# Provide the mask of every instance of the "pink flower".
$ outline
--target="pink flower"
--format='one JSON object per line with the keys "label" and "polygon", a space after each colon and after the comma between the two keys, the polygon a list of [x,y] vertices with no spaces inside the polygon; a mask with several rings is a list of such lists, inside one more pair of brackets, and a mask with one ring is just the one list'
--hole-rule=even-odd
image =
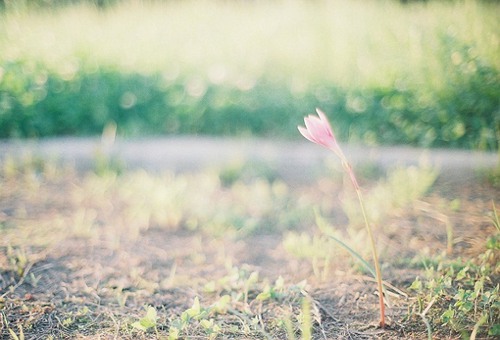
{"label": "pink flower", "polygon": [[307,139],[315,143],[323,146],[333,151],[342,159],[344,159],[343,154],[337,142],[329,122],[325,114],[321,110],[317,108],[316,111],[319,116],[309,115],[304,118],[305,126],[298,126],[300,133]]}
{"label": "pink flower", "polygon": [[347,160],[337,142],[334,134],[326,116],[320,109],[316,109],[318,116],[310,115],[304,118],[305,126],[306,127],[298,126],[300,133],[307,139],[313,142],[329,149],[338,155],[343,167],[348,174],[357,193],[361,209],[365,222],[366,228],[370,237],[373,257],[375,267],[378,290],[379,294],[380,316],[380,325],[383,329],[385,326],[385,309],[381,273],[378,257],[372,230],[367,218],[362,198],[361,191],[352,168],[350,164]]}

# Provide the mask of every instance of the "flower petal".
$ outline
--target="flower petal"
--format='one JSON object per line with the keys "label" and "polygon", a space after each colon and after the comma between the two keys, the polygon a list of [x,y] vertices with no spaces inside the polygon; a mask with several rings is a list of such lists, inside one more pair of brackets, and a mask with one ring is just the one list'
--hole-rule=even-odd
{"label": "flower petal", "polygon": [[298,126],[298,129],[299,131],[302,135],[304,137],[310,141],[316,143],[316,142],[307,129],[302,126]]}
{"label": "flower petal", "polygon": [[324,134],[324,128],[323,124],[319,118],[315,116],[310,115],[304,119],[306,127],[311,135],[315,138],[314,139],[318,140],[320,136]]}
{"label": "flower petal", "polygon": [[298,128],[302,135],[307,139],[315,143],[323,146],[333,151],[342,158],[342,153],[338,145],[334,134],[330,124],[326,115],[318,107],[316,110],[317,115],[309,115],[304,118],[305,128],[300,126]]}
{"label": "flower petal", "polygon": [[327,146],[333,141],[331,132],[329,128],[317,117],[314,117],[309,120],[309,127],[310,125],[309,131],[316,141],[320,144],[324,146]]}
{"label": "flower petal", "polygon": [[331,135],[334,136],[333,131],[329,122],[327,118],[325,113],[321,110],[318,108],[316,108],[316,111],[319,117],[319,118],[322,122],[324,126],[325,127],[326,127]]}

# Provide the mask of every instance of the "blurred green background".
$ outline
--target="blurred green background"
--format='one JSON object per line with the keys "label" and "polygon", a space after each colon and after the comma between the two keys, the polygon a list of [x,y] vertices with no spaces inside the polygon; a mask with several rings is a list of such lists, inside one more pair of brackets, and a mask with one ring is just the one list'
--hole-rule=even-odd
{"label": "blurred green background", "polygon": [[108,124],[117,124],[119,136],[132,137],[152,135],[197,134],[300,138],[296,126],[302,123],[302,117],[320,107],[327,113],[340,140],[366,144],[406,144],[425,147],[454,147],[485,150],[498,150],[500,134],[500,5],[498,1],[413,1],[407,2],[366,0],[310,1],[126,1],[0,0],[0,138],[35,138],[51,136],[98,136]]}

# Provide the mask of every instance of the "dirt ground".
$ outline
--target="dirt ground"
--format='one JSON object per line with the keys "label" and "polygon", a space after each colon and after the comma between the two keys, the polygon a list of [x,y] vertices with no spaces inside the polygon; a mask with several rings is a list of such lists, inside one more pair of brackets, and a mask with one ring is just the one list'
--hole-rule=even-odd
{"label": "dirt ground", "polygon": [[[387,313],[389,327],[378,329],[378,300],[373,279],[354,265],[348,255],[337,255],[326,263],[319,259],[291,256],[284,243],[288,230],[258,229],[249,233],[229,232],[211,232],[183,227],[190,224],[189,219],[164,223],[151,217],[140,229],[130,228],[128,211],[113,200],[114,192],[100,193],[99,187],[89,185],[84,174],[68,170],[60,171],[43,165],[41,170],[26,171],[17,168],[9,172],[4,160],[0,205],[0,306],[1,310],[0,337],[7,339],[23,332],[25,339],[52,339],[95,338],[106,339],[167,338],[172,325],[198,296],[203,306],[213,306],[222,295],[231,295],[230,308],[210,316],[222,329],[214,338],[285,339],[291,335],[278,323],[297,318],[292,328],[298,338],[305,307],[310,309],[313,339],[426,339],[427,330],[419,318],[411,314],[412,294],[408,288],[417,276],[424,276],[424,268],[412,262],[419,257],[430,257],[446,253],[446,221],[452,223],[454,244],[450,258],[473,256],[484,250],[484,241],[494,230],[490,217],[492,201],[498,202],[500,190],[480,175],[442,174],[425,196],[394,211],[384,219],[384,232],[378,239],[383,265],[383,277],[388,284],[389,298]],[[330,184],[333,191],[343,183],[326,183],[319,179],[312,184],[285,183],[290,197],[315,197],[314,190],[320,191]],[[155,331],[141,332],[130,325],[145,315],[144,306],[153,306],[158,313]],[[189,325],[180,338],[196,339],[209,338],[200,326]],[[434,325],[434,338],[460,338],[457,334]],[[270,286],[283,293],[272,300],[256,298]],[[341,228],[347,228],[347,217],[340,212],[329,217]],[[304,220],[294,231],[316,233],[310,221]],[[377,179],[373,175],[361,180],[363,187],[370,188]],[[340,210],[334,201],[332,211]],[[84,214],[77,213],[84,206]]]}

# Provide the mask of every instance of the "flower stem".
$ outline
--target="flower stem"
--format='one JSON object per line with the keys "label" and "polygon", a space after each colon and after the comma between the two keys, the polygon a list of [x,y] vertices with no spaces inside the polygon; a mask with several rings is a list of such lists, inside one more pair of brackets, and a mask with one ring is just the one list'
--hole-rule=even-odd
{"label": "flower stem", "polygon": [[383,292],[381,271],[376,247],[375,245],[375,241],[371,227],[368,221],[361,193],[358,187],[356,190],[361,209],[364,219],[367,231],[369,235],[372,250],[372,254],[374,262],[377,283],[379,296],[380,314],[380,322],[379,324],[381,328],[385,328],[385,312],[384,297]]}
{"label": "flower stem", "polygon": [[376,274],[376,278],[378,289],[379,296],[380,314],[380,320],[379,324],[381,328],[385,328],[385,312],[384,297],[383,292],[381,271],[374,237],[371,227],[369,223],[364,205],[362,194],[353,170],[351,166],[348,162],[343,154],[341,152],[340,156],[344,169],[346,170],[356,191],[359,202],[367,231],[369,235],[371,245],[374,264]]}

